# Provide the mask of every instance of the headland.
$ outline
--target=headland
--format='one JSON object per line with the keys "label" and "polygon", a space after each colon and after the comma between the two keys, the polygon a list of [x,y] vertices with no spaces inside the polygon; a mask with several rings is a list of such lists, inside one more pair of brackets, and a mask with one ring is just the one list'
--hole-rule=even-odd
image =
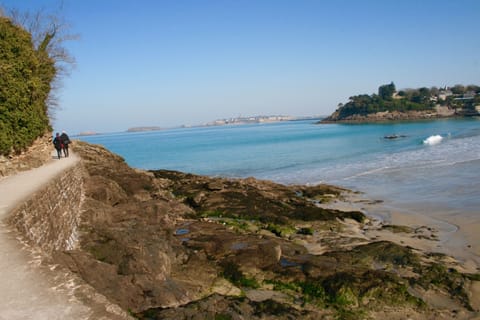
{"label": "headland", "polygon": [[350,97],[348,102],[344,104],[340,103],[336,111],[329,116],[320,121],[319,123],[363,123],[397,121],[405,121],[460,117],[480,116],[480,87],[475,85],[466,86],[458,85],[451,87],[438,88],[434,87],[430,88],[408,89],[397,91],[393,81],[392,83],[380,86],[378,89],[378,94],[367,95],[363,94]]}

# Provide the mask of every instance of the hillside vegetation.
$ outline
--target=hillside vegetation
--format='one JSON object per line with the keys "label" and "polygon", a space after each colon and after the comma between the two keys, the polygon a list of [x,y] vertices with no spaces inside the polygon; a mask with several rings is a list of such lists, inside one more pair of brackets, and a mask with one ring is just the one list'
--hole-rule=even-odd
{"label": "hillside vegetation", "polygon": [[10,19],[0,16],[0,142],[0,155],[5,155],[23,150],[30,145],[38,137],[43,135],[46,131],[51,130],[48,115],[47,101],[51,88],[51,84],[56,74],[55,62],[48,54],[47,47],[53,36],[48,34],[36,49],[30,33],[12,23]]}
{"label": "hillside vegetation", "polygon": [[348,102],[345,104],[340,103],[337,110],[325,121],[359,120],[370,115],[384,112],[389,113],[393,112],[402,113],[417,112],[414,114],[436,113],[435,107],[441,106],[452,110],[452,114],[461,115],[476,115],[475,105],[480,104],[480,87],[475,85],[464,86],[462,85],[457,85],[451,88],[438,88],[434,87],[430,88],[408,89],[397,91],[394,82],[378,87],[378,94],[367,95],[363,94],[350,97]]}

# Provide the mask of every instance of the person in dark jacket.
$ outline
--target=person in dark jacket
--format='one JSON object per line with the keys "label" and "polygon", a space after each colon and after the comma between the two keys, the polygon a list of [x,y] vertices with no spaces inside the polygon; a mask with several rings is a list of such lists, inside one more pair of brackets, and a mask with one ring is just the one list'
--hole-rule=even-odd
{"label": "person in dark jacket", "polygon": [[58,159],[62,158],[61,157],[61,152],[63,147],[62,140],[59,133],[57,131],[55,138],[53,139],[53,143],[55,148],[57,152]]}
{"label": "person in dark jacket", "polygon": [[66,133],[65,131],[62,131],[60,138],[62,142],[63,147],[62,147],[65,158],[69,156],[69,145],[71,141],[70,141],[69,137]]}

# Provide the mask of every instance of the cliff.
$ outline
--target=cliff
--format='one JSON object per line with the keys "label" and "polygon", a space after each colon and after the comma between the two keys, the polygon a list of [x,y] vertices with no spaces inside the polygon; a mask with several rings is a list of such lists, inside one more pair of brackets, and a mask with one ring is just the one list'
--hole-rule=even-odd
{"label": "cliff", "polygon": [[[141,319],[241,319],[333,319],[384,318],[386,314],[392,319],[402,319],[406,313],[413,319],[444,319],[478,316],[478,307],[471,302],[468,289],[480,276],[463,273],[459,263],[439,254],[419,251],[393,242],[372,240],[369,230],[383,229],[359,211],[342,211],[329,208],[328,203],[345,196],[349,191],[331,186],[286,186],[254,179],[234,179],[212,178],[165,170],[148,172],[132,169],[118,156],[101,147],[77,142],[74,151],[82,157],[81,163],[64,174],[14,212],[11,221],[31,244],[42,248],[56,264],[66,269],[109,300]],[[408,237],[419,237],[415,231],[390,225],[388,230],[400,230]],[[441,305],[432,300],[432,296],[448,302]],[[427,241],[435,241],[434,235]]]}

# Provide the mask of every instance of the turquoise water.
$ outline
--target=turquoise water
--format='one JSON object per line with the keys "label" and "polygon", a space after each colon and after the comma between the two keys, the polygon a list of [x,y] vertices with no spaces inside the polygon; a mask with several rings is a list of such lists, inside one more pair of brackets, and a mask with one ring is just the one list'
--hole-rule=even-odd
{"label": "turquoise water", "polygon": [[[366,192],[369,196],[383,199],[395,205],[420,205],[443,210],[476,212],[480,206],[480,121],[476,119],[450,120],[351,125],[343,124],[327,124],[317,125],[310,121],[297,121],[266,124],[211,127],[185,128],[151,132],[105,134],[96,136],[80,137],[81,140],[104,145],[110,150],[124,157],[128,164],[134,167],[146,169],[168,169],[214,176],[241,177],[251,176],[289,184],[301,184],[330,183]],[[437,144],[426,144],[424,140],[437,135]],[[384,136],[400,135],[398,139],[385,139]]]}

